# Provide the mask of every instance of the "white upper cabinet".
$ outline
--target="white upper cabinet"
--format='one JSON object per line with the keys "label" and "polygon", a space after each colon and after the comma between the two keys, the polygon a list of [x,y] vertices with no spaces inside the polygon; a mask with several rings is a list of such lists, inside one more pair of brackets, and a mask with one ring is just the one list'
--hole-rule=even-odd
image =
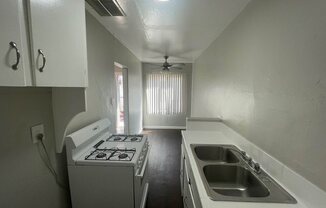
{"label": "white upper cabinet", "polygon": [[22,45],[20,16],[23,10],[19,0],[1,0],[0,3],[0,86],[25,86],[25,73],[24,69],[22,52],[23,48]]}
{"label": "white upper cabinet", "polygon": [[85,0],[0,0],[0,86],[35,86],[58,87],[87,87],[88,82],[87,75],[86,23],[85,20]]}
{"label": "white upper cabinet", "polygon": [[87,61],[86,38],[85,7],[84,0],[30,0],[28,6],[29,21],[32,59],[32,70],[34,70],[35,80],[36,86],[65,87],[87,87]]}

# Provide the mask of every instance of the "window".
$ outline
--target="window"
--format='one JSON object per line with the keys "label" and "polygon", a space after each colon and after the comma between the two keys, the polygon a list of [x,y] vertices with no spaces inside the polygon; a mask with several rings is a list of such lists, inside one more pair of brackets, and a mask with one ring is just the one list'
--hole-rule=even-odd
{"label": "window", "polygon": [[158,115],[167,115],[186,114],[186,75],[183,73],[162,72],[160,73],[152,73],[146,74],[146,98],[147,114]]}

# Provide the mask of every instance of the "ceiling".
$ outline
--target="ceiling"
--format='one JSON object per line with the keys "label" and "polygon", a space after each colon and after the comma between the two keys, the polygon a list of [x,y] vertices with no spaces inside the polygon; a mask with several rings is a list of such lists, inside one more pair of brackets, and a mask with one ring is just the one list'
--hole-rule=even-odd
{"label": "ceiling", "polygon": [[170,55],[169,61],[174,62],[185,62],[192,63],[218,36],[226,27],[242,10],[250,0],[171,0],[167,1],[151,0],[117,0],[125,12],[127,16],[123,17],[100,17],[87,3],[86,7],[89,12],[109,31],[139,59],[143,62],[163,62],[163,55]]}

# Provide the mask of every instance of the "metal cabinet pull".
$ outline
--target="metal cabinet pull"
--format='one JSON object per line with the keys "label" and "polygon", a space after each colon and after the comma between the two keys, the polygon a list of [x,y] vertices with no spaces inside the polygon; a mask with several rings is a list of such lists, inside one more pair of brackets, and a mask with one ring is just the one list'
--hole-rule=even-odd
{"label": "metal cabinet pull", "polygon": [[43,72],[43,70],[45,66],[46,62],[46,58],[42,50],[40,49],[38,49],[38,52],[42,57],[43,64],[42,65],[38,70],[41,72]]}
{"label": "metal cabinet pull", "polygon": [[15,42],[11,41],[10,44],[11,47],[15,49],[16,53],[16,63],[11,66],[11,67],[13,70],[17,70],[18,68],[19,63],[20,61],[20,57],[21,57],[18,47],[17,49],[17,44]]}

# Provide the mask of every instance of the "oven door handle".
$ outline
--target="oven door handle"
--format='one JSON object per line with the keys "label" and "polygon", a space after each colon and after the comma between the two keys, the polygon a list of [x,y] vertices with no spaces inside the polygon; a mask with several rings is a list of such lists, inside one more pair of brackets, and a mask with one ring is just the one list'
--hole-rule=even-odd
{"label": "oven door handle", "polygon": [[151,146],[149,145],[148,144],[148,149],[146,155],[146,157],[142,166],[142,169],[137,172],[140,173],[135,176],[140,177],[142,178],[144,175],[146,169],[147,163],[148,165],[148,160]]}

